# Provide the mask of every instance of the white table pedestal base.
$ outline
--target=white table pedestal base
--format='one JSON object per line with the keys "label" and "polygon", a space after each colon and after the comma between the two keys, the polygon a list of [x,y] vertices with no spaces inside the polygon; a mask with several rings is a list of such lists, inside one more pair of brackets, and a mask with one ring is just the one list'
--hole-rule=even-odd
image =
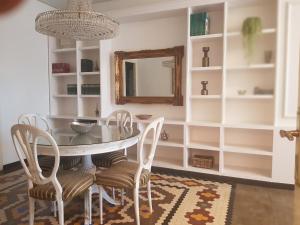
{"label": "white table pedestal base", "polygon": [[[91,193],[94,194],[99,194],[99,190],[102,190],[102,195],[104,200],[113,205],[120,205],[121,203],[110,197],[106,191],[102,187],[100,188],[95,184],[91,186],[92,189]],[[96,170],[96,166],[93,164],[92,160],[91,155],[86,155],[82,157],[82,168],[83,170],[88,171],[93,174],[95,174]],[[87,215],[87,210],[85,210],[85,220],[84,225],[90,225],[89,222],[89,215]],[[88,201],[88,198],[87,200],[85,195],[85,203],[89,202]]]}

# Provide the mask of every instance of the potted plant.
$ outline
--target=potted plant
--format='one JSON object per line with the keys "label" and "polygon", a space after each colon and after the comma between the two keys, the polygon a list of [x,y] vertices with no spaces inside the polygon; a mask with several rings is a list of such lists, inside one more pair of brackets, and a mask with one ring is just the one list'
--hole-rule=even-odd
{"label": "potted plant", "polygon": [[257,37],[261,34],[262,27],[262,23],[260,18],[258,17],[248,17],[243,21],[242,30],[243,39],[244,47],[246,51],[246,55],[249,61],[252,58]]}

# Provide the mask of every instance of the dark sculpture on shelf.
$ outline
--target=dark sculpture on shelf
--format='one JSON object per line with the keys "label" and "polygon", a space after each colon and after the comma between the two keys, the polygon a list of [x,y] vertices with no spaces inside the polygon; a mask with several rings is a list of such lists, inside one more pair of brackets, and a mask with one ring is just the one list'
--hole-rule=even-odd
{"label": "dark sculpture on shelf", "polygon": [[207,87],[208,81],[201,81],[202,86],[201,95],[208,95],[208,92]]}
{"label": "dark sculpture on shelf", "polygon": [[203,47],[202,49],[204,53],[204,55],[202,59],[202,67],[209,67],[209,63],[210,65],[209,61],[208,52],[210,49],[209,47]]}
{"label": "dark sculpture on shelf", "polygon": [[168,136],[168,135],[164,129],[160,136],[161,140],[166,141],[167,141],[169,137]]}

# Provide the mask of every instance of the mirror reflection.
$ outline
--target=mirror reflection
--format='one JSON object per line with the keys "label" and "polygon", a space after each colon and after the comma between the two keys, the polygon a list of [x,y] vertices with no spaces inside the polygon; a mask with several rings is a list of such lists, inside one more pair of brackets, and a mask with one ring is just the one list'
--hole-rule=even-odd
{"label": "mirror reflection", "polygon": [[137,59],[127,59],[123,61],[124,96],[130,97],[135,96],[141,96],[145,97],[154,96],[156,97],[159,96],[174,97],[175,75],[175,56],[170,57],[141,58]]}

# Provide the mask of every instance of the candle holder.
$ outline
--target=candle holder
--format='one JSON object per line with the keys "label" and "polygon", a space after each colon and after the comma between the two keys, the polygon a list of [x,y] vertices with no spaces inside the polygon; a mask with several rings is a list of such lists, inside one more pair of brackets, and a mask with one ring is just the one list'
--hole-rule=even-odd
{"label": "candle holder", "polygon": [[273,52],[270,50],[268,50],[264,52],[264,57],[265,63],[271,63],[272,59]]}
{"label": "candle holder", "polygon": [[99,117],[100,115],[99,107],[97,103],[96,107],[95,112],[96,117]]}
{"label": "candle holder", "polygon": [[201,95],[208,95],[207,84],[208,86],[208,81],[201,81],[202,86]]}
{"label": "candle holder", "polygon": [[167,141],[169,137],[165,130],[162,131],[164,132],[161,132],[160,136],[161,140],[166,141]]}
{"label": "candle holder", "polygon": [[208,53],[210,49],[209,47],[204,47],[202,48],[204,55],[202,59],[202,67],[209,67],[209,63],[210,65],[209,60]]}

